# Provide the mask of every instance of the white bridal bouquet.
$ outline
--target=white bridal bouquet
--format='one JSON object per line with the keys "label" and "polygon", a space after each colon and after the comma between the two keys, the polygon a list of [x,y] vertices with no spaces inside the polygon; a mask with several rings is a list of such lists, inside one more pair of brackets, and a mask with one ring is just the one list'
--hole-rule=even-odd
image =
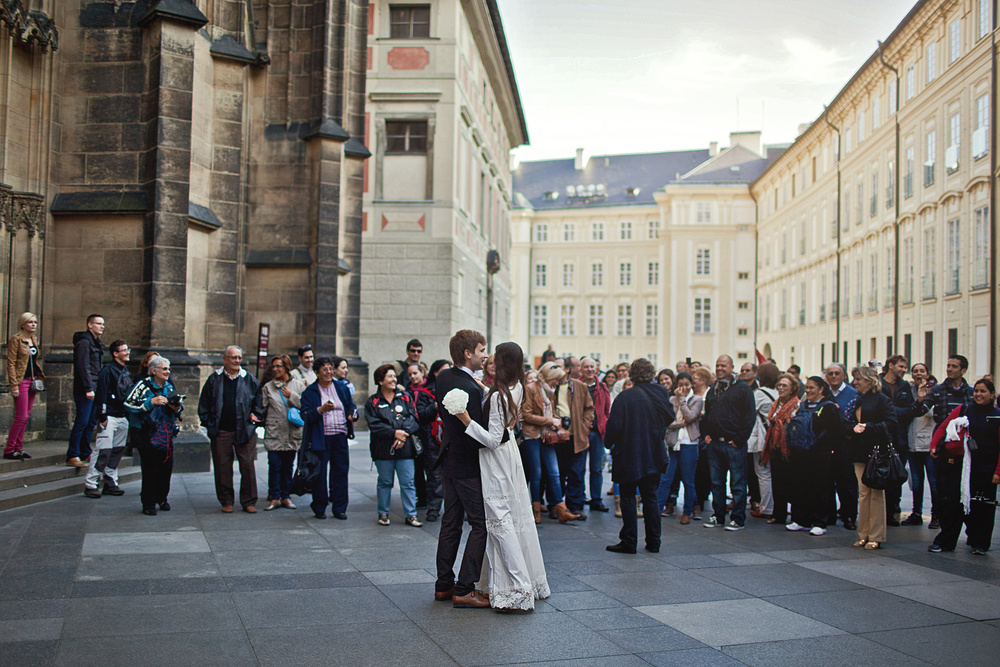
{"label": "white bridal bouquet", "polygon": [[452,415],[457,415],[466,411],[468,403],[469,396],[466,392],[456,388],[449,391],[443,398],[442,403],[445,408]]}

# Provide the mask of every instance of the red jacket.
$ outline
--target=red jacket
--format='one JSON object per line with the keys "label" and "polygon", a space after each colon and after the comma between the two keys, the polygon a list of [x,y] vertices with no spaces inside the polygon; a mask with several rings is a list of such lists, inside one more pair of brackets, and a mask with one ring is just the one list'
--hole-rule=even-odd
{"label": "red jacket", "polygon": [[599,380],[596,380],[596,389],[592,392],[595,411],[595,422],[599,433],[602,439],[605,437],[606,426],[609,416],[611,403],[609,391],[604,383]]}

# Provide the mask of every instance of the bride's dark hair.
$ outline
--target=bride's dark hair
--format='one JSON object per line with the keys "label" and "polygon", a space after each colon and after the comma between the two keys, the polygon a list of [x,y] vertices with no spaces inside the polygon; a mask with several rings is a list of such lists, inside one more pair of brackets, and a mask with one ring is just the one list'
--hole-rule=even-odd
{"label": "bride's dark hair", "polygon": [[512,415],[506,427],[513,427],[517,420],[521,405],[513,405],[514,401],[509,388],[519,383],[524,384],[524,357],[523,352],[519,345],[513,342],[506,342],[497,346],[495,350],[495,374],[494,381],[487,395],[485,405],[485,417],[488,423],[490,399],[495,392],[500,394],[500,407],[505,412],[509,411]]}

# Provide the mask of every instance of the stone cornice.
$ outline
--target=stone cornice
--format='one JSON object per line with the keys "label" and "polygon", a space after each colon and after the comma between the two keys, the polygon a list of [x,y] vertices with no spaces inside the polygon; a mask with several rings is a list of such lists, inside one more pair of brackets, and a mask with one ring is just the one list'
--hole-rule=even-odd
{"label": "stone cornice", "polygon": [[26,11],[21,0],[0,0],[0,19],[7,27],[16,43],[20,45],[28,45],[37,44],[41,49],[43,53],[49,50],[56,51],[58,47],[58,31],[53,20],[41,11]]}
{"label": "stone cornice", "polygon": [[144,27],[158,20],[169,20],[199,28],[210,22],[190,0],[156,0],[148,13],[139,20],[138,25]]}

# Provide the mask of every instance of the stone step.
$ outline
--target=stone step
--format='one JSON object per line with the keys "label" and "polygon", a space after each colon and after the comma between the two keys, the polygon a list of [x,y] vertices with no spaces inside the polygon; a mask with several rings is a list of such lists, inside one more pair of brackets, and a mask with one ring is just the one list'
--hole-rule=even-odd
{"label": "stone step", "polygon": [[[61,479],[78,478],[82,479],[86,476],[88,468],[80,468],[73,466],[69,466],[61,461],[50,465],[19,470],[0,472],[0,491],[27,486],[32,486]],[[121,469],[132,466],[134,461],[128,457],[123,457],[119,467]]]}
{"label": "stone step", "polygon": [[[75,474],[71,477],[11,488],[0,491],[0,511],[21,507],[41,502],[83,493],[83,478],[85,469],[80,468],[80,474]],[[141,473],[137,466],[119,467],[119,484],[125,484],[140,479]],[[130,461],[123,458],[123,464]],[[72,469],[65,467],[72,473]]]}
{"label": "stone step", "polygon": [[37,441],[24,443],[24,451],[31,455],[32,459],[22,460],[14,460],[0,459],[0,474],[37,468],[58,464],[64,464],[67,447],[66,441]]}

